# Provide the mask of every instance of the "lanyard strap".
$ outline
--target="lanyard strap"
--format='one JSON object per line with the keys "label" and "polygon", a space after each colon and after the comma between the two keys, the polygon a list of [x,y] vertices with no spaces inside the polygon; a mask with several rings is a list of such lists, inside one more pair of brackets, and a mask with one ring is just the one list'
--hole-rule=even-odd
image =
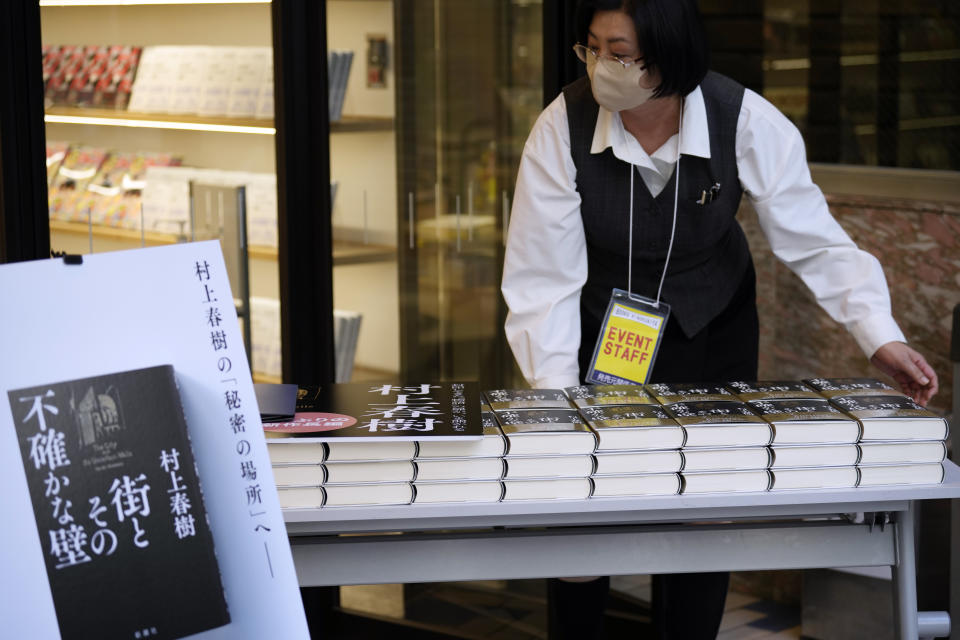
{"label": "lanyard strap", "polygon": [[[678,128],[677,159],[675,167],[675,188],[672,224],[669,244],[664,266],[653,307],[659,308],[662,289],[665,279],[674,241],[677,217],[678,192],[681,154],[682,124],[684,101],[681,97]],[[629,224],[628,257],[628,274],[627,293],[632,300],[640,302],[649,302],[633,294],[632,289],[633,247],[633,234],[634,176],[636,169],[634,163],[629,163],[630,180]]]}

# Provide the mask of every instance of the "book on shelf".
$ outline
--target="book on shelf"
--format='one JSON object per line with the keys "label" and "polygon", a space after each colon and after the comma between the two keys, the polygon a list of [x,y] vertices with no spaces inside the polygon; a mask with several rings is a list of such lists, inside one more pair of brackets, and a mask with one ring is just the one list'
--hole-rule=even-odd
{"label": "book on shelf", "polygon": [[602,475],[649,474],[679,472],[683,465],[683,458],[679,449],[651,451],[622,451],[598,452],[594,453],[595,465],[594,477]]}
{"label": "book on shelf", "polygon": [[734,470],[764,469],[769,467],[772,461],[769,447],[762,447],[703,448],[691,448],[682,450],[684,472]]}
{"label": "book on shelf", "polygon": [[598,438],[597,451],[657,449],[674,449],[683,446],[685,435],[683,429],[659,404],[645,405],[613,406],[589,406],[580,409],[580,413]]}
{"label": "book on shelf", "polygon": [[860,455],[858,463],[865,465],[900,463],[924,463],[941,462],[946,459],[947,451],[946,444],[942,441],[914,441],[912,442],[864,442],[859,445]]}
{"label": "book on shelf", "polygon": [[823,396],[827,398],[842,396],[867,395],[871,396],[880,395],[903,396],[902,392],[879,380],[871,378],[846,377],[842,378],[813,378],[802,381]]}
{"label": "book on shelf", "polygon": [[803,399],[785,399],[751,400],[746,403],[762,418],[773,426],[773,444],[856,443],[860,436],[860,427],[858,423],[832,405],[823,397]]}
{"label": "book on shelf", "polygon": [[735,492],[763,492],[769,490],[771,483],[771,475],[768,469],[761,470],[715,471],[682,473],[682,494],[720,493]]}
{"label": "book on shelf", "polygon": [[681,480],[679,473],[636,473],[634,474],[620,474],[597,476],[592,476],[593,488],[591,498],[672,495],[679,494],[681,487]]}
{"label": "book on shelf", "polygon": [[347,484],[328,484],[321,486],[287,487],[278,487],[278,497],[282,508],[323,508],[343,506],[364,506],[410,504],[415,496],[412,482],[399,482],[385,483]]}
{"label": "book on shelf", "polygon": [[[272,465],[282,464],[305,463],[318,463],[326,460],[327,449],[324,443],[301,443],[294,447],[290,446],[272,443],[268,439],[267,444],[267,449]],[[415,450],[415,447],[407,447],[408,449]]]}
{"label": "book on shelf", "polygon": [[[325,484],[380,482],[408,482],[414,480],[416,473],[414,463],[410,460],[376,460],[372,461],[358,461],[326,462],[322,465],[325,470]],[[276,475],[276,466],[274,470]]]}
{"label": "book on shelf", "polygon": [[593,453],[596,447],[596,439],[594,434],[586,424],[578,412],[572,409],[516,409],[495,412],[507,442],[507,455],[545,455],[588,454]]}
{"label": "book on shelf", "polygon": [[439,457],[443,458],[458,457],[498,457],[506,454],[506,440],[498,424],[495,416],[491,410],[485,411],[481,410],[482,438],[478,440],[434,441],[418,441],[417,459]]}
{"label": "book on shelf", "polygon": [[322,508],[324,501],[324,492],[323,487],[319,486],[277,487],[278,500],[281,508],[285,509],[298,508]]}
{"label": "book on shelf", "polygon": [[592,488],[592,482],[590,478],[542,478],[540,479],[516,479],[503,481],[504,489],[502,501],[572,499],[585,499],[591,496]]}
{"label": "book on shelf", "polygon": [[[366,441],[358,442],[352,441],[323,443],[326,450],[325,462],[411,460],[416,457],[417,442],[404,440],[392,441],[374,442]],[[286,444],[278,446],[291,447],[291,445]],[[299,448],[299,443],[291,448]]]}
{"label": "book on shelf", "polygon": [[430,481],[475,480],[500,480],[505,475],[505,463],[502,457],[477,457],[475,458],[425,458],[416,460],[416,480],[426,482]]}
{"label": "book on shelf", "polygon": [[804,489],[853,488],[857,486],[860,474],[855,466],[836,466],[834,467],[791,468],[771,470],[772,480],[771,491]]}
{"label": "book on shelf", "polygon": [[945,440],[948,434],[948,425],[945,419],[921,406],[908,397],[891,395],[851,395],[847,396],[836,396],[830,401],[837,407],[855,419],[861,426],[861,442],[882,441],[922,441]]}
{"label": "book on shelf", "polygon": [[686,435],[684,449],[691,447],[728,447],[765,446],[771,443],[773,434],[771,425],[758,416],[744,402],[727,400],[728,401],[702,401],[676,402],[665,407],[667,411],[683,428]]}
{"label": "book on shelf", "polygon": [[484,391],[484,396],[488,405],[495,411],[514,409],[537,408],[557,408],[568,409],[572,408],[571,402],[562,389],[497,389]]}
{"label": "book on shelf", "polygon": [[943,481],[945,472],[943,464],[939,462],[932,463],[873,465],[859,465],[860,478],[858,487],[906,484],[938,484]]}
{"label": "book on shelf", "polygon": [[304,442],[323,442],[334,443],[383,441],[387,442],[406,441],[482,439],[478,384],[470,382],[443,382],[437,383],[403,384],[341,383],[299,388],[294,419],[290,422],[264,424],[264,430],[271,443],[294,445]]}
{"label": "book on shelf", "polygon": [[414,483],[415,496],[414,503],[478,502],[499,502],[503,496],[503,484],[499,481],[418,481]]}
{"label": "book on shelf", "polygon": [[581,455],[524,456],[507,455],[505,459],[505,473],[505,479],[530,478],[579,477],[588,477],[595,471],[594,457],[586,453]]}
{"label": "book on shelf", "polygon": [[818,467],[851,466],[856,464],[860,458],[860,450],[856,444],[837,444],[779,445],[775,444],[770,446],[772,458],[771,469],[802,467]]}
{"label": "book on shelf", "polygon": [[656,404],[656,400],[648,393],[644,389],[642,385],[609,385],[590,384],[565,388],[565,392],[576,407],[581,408],[599,405],[621,405]]}
{"label": "book on shelf", "polygon": [[726,384],[727,388],[743,401],[760,400],[787,399],[822,398],[822,396],[813,389],[800,381],[790,380],[769,380],[765,381],[733,381]]}
{"label": "book on shelf", "polygon": [[304,463],[278,464],[272,463],[274,481],[277,487],[308,486],[317,486],[323,484],[326,479],[326,471],[323,465],[319,463]]}
{"label": "book on shelf", "polygon": [[57,382],[7,392],[38,531],[57,620],[63,638],[109,637],[128,638],[146,627],[165,637],[182,637],[228,624],[230,620],[203,495],[172,365],[159,366]]}
{"label": "book on shelf", "polygon": [[654,383],[645,385],[646,390],[660,403],[665,405],[678,402],[738,400],[724,385],[717,383]]}

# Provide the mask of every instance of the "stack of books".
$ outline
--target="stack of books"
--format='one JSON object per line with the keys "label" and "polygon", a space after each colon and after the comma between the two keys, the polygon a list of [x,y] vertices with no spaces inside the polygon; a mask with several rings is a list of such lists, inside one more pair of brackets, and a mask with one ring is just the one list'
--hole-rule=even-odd
{"label": "stack of books", "polygon": [[942,482],[944,473],[942,463],[946,456],[945,440],[948,434],[948,426],[945,419],[930,412],[888,385],[873,379],[851,378],[813,379],[805,381],[834,405],[857,422],[859,429],[858,486],[871,486],[897,484],[925,484]]}
{"label": "stack of books", "polygon": [[486,400],[506,439],[503,500],[558,499],[588,498],[592,492],[590,477],[594,470],[593,454],[596,448],[596,437],[563,391],[559,389],[503,390],[485,391]]}

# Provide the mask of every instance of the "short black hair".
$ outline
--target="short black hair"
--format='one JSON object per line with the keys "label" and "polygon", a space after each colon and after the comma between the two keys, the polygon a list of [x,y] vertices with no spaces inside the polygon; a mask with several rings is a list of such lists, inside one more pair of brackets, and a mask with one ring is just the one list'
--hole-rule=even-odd
{"label": "short black hair", "polygon": [[575,18],[576,37],[581,44],[586,44],[590,25],[596,12],[612,10],[624,12],[633,20],[644,62],[648,66],[656,68],[661,77],[661,82],[654,92],[655,97],[674,95],[686,96],[698,86],[707,73],[709,57],[705,33],[696,0],[579,0]]}

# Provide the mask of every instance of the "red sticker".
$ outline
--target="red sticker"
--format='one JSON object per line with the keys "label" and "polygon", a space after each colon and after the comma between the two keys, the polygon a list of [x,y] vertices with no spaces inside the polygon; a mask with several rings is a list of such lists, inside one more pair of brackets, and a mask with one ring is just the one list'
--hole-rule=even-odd
{"label": "red sticker", "polygon": [[297,414],[293,422],[269,423],[263,425],[265,431],[271,432],[294,433],[305,433],[331,431],[351,426],[357,423],[356,418],[347,415],[331,413],[305,412]]}

